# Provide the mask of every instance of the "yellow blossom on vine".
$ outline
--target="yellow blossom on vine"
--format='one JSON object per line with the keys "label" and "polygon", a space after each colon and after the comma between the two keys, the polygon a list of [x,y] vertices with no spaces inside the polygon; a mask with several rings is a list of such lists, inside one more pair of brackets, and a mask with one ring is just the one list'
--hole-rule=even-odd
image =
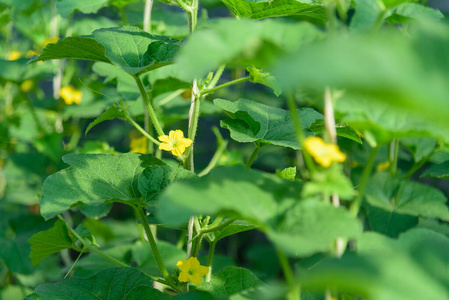
{"label": "yellow blossom on vine", "polygon": [[14,50],[12,51],[11,51],[7,58],[7,60],[12,61],[20,59],[22,57],[22,53],[19,51]]}
{"label": "yellow blossom on vine", "polygon": [[346,158],[345,154],[340,151],[337,145],[331,144],[326,144],[321,138],[317,137],[307,137],[304,143],[305,149],[311,154],[315,161],[324,167],[329,167],[334,161],[339,162],[343,162]]}
{"label": "yellow blossom on vine", "polygon": [[33,89],[34,84],[33,80],[32,80],[28,79],[30,80],[25,80],[25,81],[21,83],[20,88],[21,91],[23,92],[27,92],[31,91],[32,87]]}
{"label": "yellow blossom on vine", "polygon": [[62,88],[61,87],[60,94],[61,97],[67,105],[70,105],[74,103],[79,104],[80,104],[82,99],[83,93],[79,90],[75,88],[71,85],[69,85]]}
{"label": "yellow blossom on vine", "polygon": [[181,260],[177,262],[177,265],[181,272],[179,275],[178,280],[181,282],[187,282],[191,281],[196,285],[200,285],[202,280],[201,277],[205,275],[209,272],[209,268],[205,266],[201,266],[197,258],[195,257],[191,257],[187,260]]}
{"label": "yellow blossom on vine", "polygon": [[162,142],[159,146],[159,150],[171,151],[172,154],[179,157],[184,153],[186,148],[190,146],[192,144],[192,140],[188,138],[184,138],[184,133],[180,130],[174,130],[176,131],[170,130],[169,135],[159,136],[158,139]]}
{"label": "yellow blossom on vine", "polygon": [[390,161],[384,161],[386,162],[379,163],[376,167],[377,170],[380,171],[386,170],[388,169],[390,165]]}
{"label": "yellow blossom on vine", "polygon": [[147,154],[148,151],[147,138],[144,136],[141,137],[131,138],[130,143],[130,152],[138,153]]}

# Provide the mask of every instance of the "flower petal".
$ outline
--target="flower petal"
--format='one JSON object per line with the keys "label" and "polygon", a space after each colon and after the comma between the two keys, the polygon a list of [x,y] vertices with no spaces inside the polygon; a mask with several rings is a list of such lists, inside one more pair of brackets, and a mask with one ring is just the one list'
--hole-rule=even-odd
{"label": "flower petal", "polygon": [[201,276],[207,275],[209,271],[209,267],[203,266],[198,266],[197,270],[197,274]]}
{"label": "flower petal", "polygon": [[170,143],[171,143],[171,141],[169,137],[170,136],[164,135],[163,136],[159,136],[158,138],[161,142]]}
{"label": "flower petal", "polygon": [[189,272],[182,271],[178,277],[178,280],[181,282],[188,282],[190,277],[188,273]]}
{"label": "flower petal", "polygon": [[196,285],[200,285],[202,281],[201,276],[197,274],[194,274],[190,276],[190,280]]}
{"label": "flower petal", "polygon": [[170,144],[166,143],[161,143],[159,146],[159,150],[172,151],[174,149]]}
{"label": "flower petal", "polygon": [[182,145],[186,146],[184,147],[188,147],[192,144],[192,140],[187,138],[183,138],[179,140],[179,144]]}
{"label": "flower petal", "polygon": [[190,257],[188,261],[189,261],[191,268],[194,269],[198,268],[200,265],[200,264],[197,258],[195,257]]}
{"label": "flower petal", "polygon": [[184,272],[188,272],[190,267],[190,264],[188,260],[181,260],[176,263],[178,264],[176,264],[179,269]]}
{"label": "flower petal", "polygon": [[[170,137],[174,140],[180,140],[184,138],[184,135],[182,131],[180,130],[174,130],[176,131],[170,131]],[[173,132],[173,136],[172,137],[172,132]]]}

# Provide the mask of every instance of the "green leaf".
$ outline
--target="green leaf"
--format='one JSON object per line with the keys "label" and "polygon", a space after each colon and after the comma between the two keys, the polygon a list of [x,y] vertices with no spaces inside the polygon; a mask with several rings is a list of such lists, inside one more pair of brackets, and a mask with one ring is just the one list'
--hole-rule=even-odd
{"label": "green leaf", "polygon": [[67,229],[65,225],[61,220],[57,220],[52,228],[48,229],[49,230],[39,232],[35,234],[28,240],[31,245],[31,249],[30,258],[34,266],[37,267],[41,262],[45,258],[64,249],[72,248],[73,241],[69,238]]}
{"label": "green leaf", "polygon": [[312,5],[313,1],[306,0],[301,2],[294,0],[279,0],[273,1],[269,0],[261,1],[231,0],[221,0],[236,16],[255,19],[260,19],[274,17],[279,17],[299,15],[326,21],[326,16],[324,8],[320,5]]}
{"label": "green leaf", "polygon": [[269,230],[267,234],[269,238],[277,247],[285,252],[288,256],[302,257],[311,255],[317,252],[324,252],[331,251],[334,247],[332,243],[339,237],[346,238],[357,238],[362,232],[362,227],[358,220],[353,217],[345,208],[337,208],[328,203],[321,202],[315,199],[312,200],[302,200],[286,212],[285,216],[273,230]]}
{"label": "green leaf", "polygon": [[249,270],[244,268],[229,266],[224,268],[217,273],[213,275],[210,282],[203,282],[201,285],[197,286],[197,290],[206,291],[211,293],[216,296],[230,296],[238,293],[242,291],[262,285],[262,282]]}
{"label": "green leaf", "polygon": [[409,22],[414,20],[423,21],[438,21],[444,18],[444,16],[439,10],[416,3],[405,2],[407,3],[403,3],[392,9],[393,15],[387,20],[394,23],[398,22],[399,23],[404,23]]}
{"label": "green leaf", "polygon": [[[221,121],[221,126],[230,130],[231,138],[239,142],[258,142],[293,148],[297,150],[299,149],[295,131],[292,124],[289,111],[282,109],[272,107],[249,100],[245,99],[240,99],[234,102],[222,99],[215,99],[213,103],[227,113],[232,118]],[[299,110],[303,128],[306,132],[306,135],[314,135],[308,128],[315,120],[324,118],[321,114],[310,108],[304,108]]]}
{"label": "green leaf", "polygon": [[350,29],[356,32],[365,32],[371,30],[375,25],[378,19],[382,12],[381,9],[375,0],[354,0],[356,7],[354,15],[351,20]]}
{"label": "green leaf", "polygon": [[444,179],[449,179],[449,161],[446,161],[446,162],[439,164],[433,165],[424,172],[421,176],[422,177],[434,177]]}
{"label": "green leaf", "polygon": [[198,178],[196,174],[182,168],[176,168],[169,166],[161,166],[156,165],[147,167],[139,177],[138,188],[145,202],[149,202],[155,199],[156,196],[162,191],[170,184],[175,181],[188,180]]}
{"label": "green leaf", "polygon": [[56,3],[56,7],[60,15],[65,18],[69,16],[73,11],[79,11],[86,14],[95,13],[109,0],[58,0]]}
{"label": "green leaf", "polygon": [[295,180],[296,174],[297,174],[297,170],[296,167],[289,167],[282,170],[276,170],[276,174],[282,178],[285,179],[291,180]]}
{"label": "green leaf", "polygon": [[85,136],[89,132],[91,128],[100,123],[107,120],[112,120],[116,118],[123,119],[125,119],[125,114],[120,107],[119,107],[115,104],[111,106],[98,117],[92,122],[89,124],[85,132]]}
{"label": "green leaf", "polygon": [[90,205],[96,205],[104,203],[121,202],[128,204],[145,204],[141,199],[141,195],[138,190],[138,179],[146,166],[154,164],[161,164],[161,162],[150,155],[144,155],[133,153],[128,153],[116,156],[101,154],[69,154],[64,156],[63,160],[71,166],[48,177],[44,183],[43,190],[43,194],[40,200],[41,214],[45,219],[49,219],[60,213],[66,211],[72,207],[85,204]]}
{"label": "green leaf", "polygon": [[95,40],[105,48],[106,57],[115,65],[121,68],[125,71],[131,74],[141,74],[154,69],[173,63],[173,57],[177,50],[179,41],[168,37],[156,36],[150,34],[136,27],[128,26],[122,26],[124,27],[107,28],[94,31],[92,35]]}
{"label": "green leaf", "polygon": [[442,192],[435,188],[408,180],[401,180],[390,176],[384,172],[378,172],[369,181],[366,190],[366,197],[369,204],[383,209],[387,211],[392,212],[417,216],[433,218],[437,218],[445,221],[449,220],[449,210],[446,204],[447,199]]}
{"label": "green leaf", "polygon": [[179,41],[168,37],[152,35],[136,27],[128,26],[121,27],[105,28],[93,31],[92,36],[84,37],[68,37],[61,40],[57,43],[47,45],[40,56],[31,60],[30,62],[69,58],[90,60],[111,63],[129,73],[134,75],[138,75],[169,64],[173,63],[173,57],[177,50]]}
{"label": "green leaf", "polygon": [[286,208],[290,202],[295,202],[301,188],[301,183],[284,180],[276,176],[249,169],[243,166],[215,168],[208,175],[191,182],[176,182],[167,187],[165,191],[160,194],[157,206],[157,216],[166,224],[176,226],[180,225],[189,220],[191,215],[213,215],[221,212],[233,218],[237,216],[259,225],[265,225],[274,221]]}
{"label": "green leaf", "polygon": [[93,299],[121,299],[126,300],[137,299],[148,300],[152,299],[157,300],[165,300],[172,299],[170,296],[152,288],[153,283],[146,275],[137,269],[129,268],[111,268],[102,271],[95,275],[89,278],[72,278],[64,279],[59,282],[50,284],[42,284],[37,287],[34,293],[24,299],[39,299],[43,300],[60,299],[80,300]]}
{"label": "green leaf", "polygon": [[180,50],[175,60],[180,67],[176,77],[188,82],[196,78],[204,77],[210,72],[214,72],[222,64],[236,65],[244,67],[253,66],[260,68],[273,61],[276,56],[286,53],[291,53],[315,40],[323,38],[324,34],[314,26],[305,22],[288,22],[284,20],[270,19],[259,21],[245,19],[237,20],[223,17],[204,29],[196,30]]}
{"label": "green leaf", "polygon": [[43,61],[55,59],[66,59],[66,58],[87,60],[98,61],[102,62],[111,63],[111,61],[106,57],[105,52],[105,48],[94,39],[90,37],[67,37],[60,40],[55,44],[48,44],[43,50],[39,57],[33,57],[29,62]]}
{"label": "green leaf", "polygon": [[371,229],[374,231],[384,234],[390,237],[395,238],[401,233],[411,228],[415,227],[418,223],[418,217],[403,214],[399,214],[395,212],[385,210],[381,208],[365,204],[364,207],[366,208],[368,221]]}
{"label": "green leaf", "polygon": [[348,177],[344,175],[342,166],[335,163],[334,165],[315,174],[311,179],[312,180],[305,183],[303,191],[302,196],[306,197],[311,196],[318,194],[327,193],[330,195],[337,194],[342,198],[346,200],[351,200],[354,195],[354,190],[352,182],[350,181]]}
{"label": "green leaf", "polygon": [[269,87],[273,89],[275,95],[278,96],[282,93],[282,89],[277,81],[275,77],[266,72],[262,72],[262,70],[252,66],[253,67],[248,67],[245,69],[249,72],[250,80],[251,82],[258,83],[262,84]]}
{"label": "green leaf", "polygon": [[431,157],[430,156],[434,151],[437,144],[437,143],[436,139],[427,137],[423,137],[419,138],[404,138],[399,141],[406,146],[412,154],[414,160],[416,164],[427,157]]}
{"label": "green leaf", "polygon": [[242,221],[234,221],[234,222],[222,229],[218,230],[215,231],[206,235],[206,239],[208,239],[210,243],[211,242],[217,242],[222,239],[228,236],[236,234],[242,232],[258,228],[258,226]]}
{"label": "green leaf", "polygon": [[[449,93],[449,87],[442,83],[448,75],[448,59],[443,53],[447,52],[449,41],[448,27],[436,22],[414,27],[413,33],[406,37],[395,31],[390,30],[364,35],[336,36],[325,41],[304,47],[294,55],[286,57],[271,73],[282,83],[284,88],[312,88],[322,90],[327,86],[345,90],[344,95],[337,101],[336,108],[345,117],[338,117],[360,132],[359,123],[370,121],[370,126],[362,129],[386,128],[393,133],[399,132],[404,136],[432,136],[449,141],[449,120],[443,111],[449,111],[449,104],[444,96]],[[380,136],[379,142],[386,142],[400,135],[392,136]],[[426,76],[431,69],[433,76]],[[353,115],[358,116],[354,121]]]}
{"label": "green leaf", "polygon": [[[346,138],[354,141],[358,143],[362,144],[362,141],[359,134],[352,128],[347,125],[346,123],[342,122],[336,122],[335,127],[337,132],[337,136],[345,137]],[[320,134],[325,132],[325,124],[324,119],[318,119],[312,123],[309,127],[309,130],[313,131],[316,134]]]}

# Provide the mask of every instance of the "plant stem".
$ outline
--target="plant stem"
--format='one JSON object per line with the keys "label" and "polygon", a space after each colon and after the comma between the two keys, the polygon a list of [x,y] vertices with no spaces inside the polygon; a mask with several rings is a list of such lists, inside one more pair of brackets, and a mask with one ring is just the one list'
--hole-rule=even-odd
{"label": "plant stem", "polygon": [[350,211],[353,216],[357,217],[361,206],[364,195],[365,190],[371,173],[379,146],[376,146],[371,149],[369,157],[367,162],[363,170],[362,175],[361,181],[358,189],[358,193],[356,197],[353,201],[350,207]]}
{"label": "plant stem", "polygon": [[120,6],[119,9],[120,15],[122,19],[125,26],[129,25],[123,6]]}
{"label": "plant stem", "polygon": [[212,79],[207,87],[209,89],[214,88],[216,85],[224,70],[226,66],[226,64],[221,64],[215,73]]}
{"label": "plant stem", "polygon": [[191,256],[197,256],[199,252],[200,248],[201,242],[205,234],[208,233],[224,228],[234,222],[237,219],[230,219],[228,220],[215,226],[211,226],[206,228],[203,228],[198,231],[198,234],[195,238],[195,243],[192,250]]}
{"label": "plant stem", "polygon": [[261,149],[265,144],[261,144],[257,142],[255,142],[255,148],[251,155],[246,164],[246,165],[249,169],[255,160],[258,154]]}
{"label": "plant stem", "polygon": [[58,218],[62,221],[63,221],[69,231],[82,243],[84,247],[93,252],[94,252],[107,259],[122,267],[128,267],[130,266],[126,264],[102,252],[95,247],[92,246],[81,237],[72,227],[68,225],[64,218],[60,215],[58,215]]}
{"label": "plant stem", "polygon": [[305,136],[300,118],[300,114],[297,110],[296,104],[293,95],[289,94],[287,97],[288,106],[290,111],[291,117],[295,131],[298,144],[301,150],[304,161],[305,164],[312,176],[315,172],[315,166],[313,161],[310,155],[307,151],[303,149],[303,145],[305,140]]}
{"label": "plant stem", "polygon": [[300,287],[297,283],[290,265],[289,261],[287,257],[280,249],[276,248],[276,251],[286,280],[289,287],[289,294],[287,295],[287,299],[290,300],[299,300],[301,299],[300,292]]}
{"label": "plant stem", "polygon": [[143,24],[143,30],[150,33],[151,31],[151,15],[153,3],[153,0],[146,0],[145,3],[144,13]]}
{"label": "plant stem", "polygon": [[69,270],[64,277],[64,279],[68,277],[68,276],[71,272],[78,261],[81,257],[84,252],[84,251],[86,248],[87,247],[83,247],[83,248],[79,254],[77,258],[73,263]]}
{"label": "plant stem", "polygon": [[248,76],[246,77],[245,77],[230,81],[218,86],[202,90],[200,93],[201,95],[205,95],[221,89],[232,85],[250,80],[250,77]]}
{"label": "plant stem", "polygon": [[390,164],[389,169],[390,175],[394,175],[397,171],[398,156],[399,150],[399,140],[397,139],[395,139],[391,142],[390,147],[390,158],[389,156]]}
{"label": "plant stem", "polygon": [[149,98],[141,81],[139,77],[137,77],[133,76],[136,82],[143,100],[145,104],[149,114],[151,120],[159,136],[161,136],[165,135],[163,130],[162,128],[151,104]]}
{"label": "plant stem", "polygon": [[206,276],[206,282],[210,282],[211,280],[212,269],[214,254],[216,243],[216,241],[212,241],[214,242],[210,243],[208,254],[208,257],[207,266],[209,269],[209,271],[207,275]]}
{"label": "plant stem", "polygon": [[201,171],[198,175],[201,177],[206,175],[214,168],[223,152],[227,147],[228,143],[228,141],[223,139],[220,134],[217,128],[215,126],[213,129],[217,136],[218,143],[218,147],[206,168]]}
{"label": "plant stem", "polygon": [[[197,129],[200,112],[200,105],[202,97],[197,94],[198,89],[197,82],[196,78],[193,83],[192,93],[191,98],[191,104],[189,114],[189,125],[188,138],[194,142],[195,142],[196,133]],[[189,170],[194,173],[194,158],[193,153],[194,143],[187,150],[187,158],[185,162],[185,169]]]}
{"label": "plant stem", "polygon": [[37,129],[41,135],[46,135],[46,131],[42,125],[42,123],[37,114],[35,108],[25,93],[21,92],[22,96],[25,98],[26,102],[31,114],[34,121]]}
{"label": "plant stem", "polygon": [[128,121],[140,132],[147,138],[155,144],[158,145],[160,144],[160,142],[147,133],[143,128],[130,117],[128,113],[125,113],[125,116]]}
{"label": "plant stem", "polygon": [[166,268],[161,257],[151,230],[145,214],[142,207],[138,207],[137,210],[148,239],[150,245],[158,266],[164,278],[168,285],[172,287],[175,291],[180,291],[179,287],[177,286],[171,277]]}

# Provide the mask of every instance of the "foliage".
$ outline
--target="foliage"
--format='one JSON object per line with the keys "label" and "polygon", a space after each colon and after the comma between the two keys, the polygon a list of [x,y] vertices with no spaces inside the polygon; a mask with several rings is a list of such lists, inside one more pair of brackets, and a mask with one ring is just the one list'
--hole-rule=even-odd
{"label": "foliage", "polygon": [[22,1],[0,0],[0,174],[0,299],[285,299],[396,300],[449,299],[449,240],[447,194],[449,171],[448,71],[449,67],[449,30],[446,15],[430,2],[413,0],[165,0],[42,0]]}

